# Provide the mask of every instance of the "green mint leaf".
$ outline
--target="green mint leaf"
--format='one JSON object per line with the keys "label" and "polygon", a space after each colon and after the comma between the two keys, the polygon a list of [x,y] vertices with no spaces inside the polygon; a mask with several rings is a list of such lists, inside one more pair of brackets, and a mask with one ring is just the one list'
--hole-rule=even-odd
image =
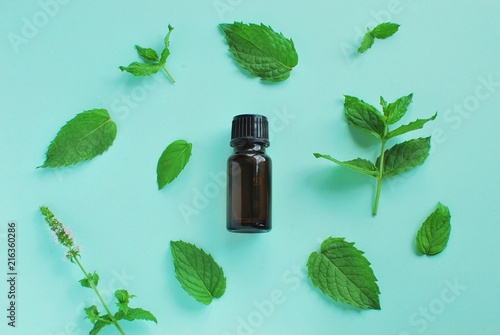
{"label": "green mint leaf", "polygon": [[437,117],[437,113],[435,113],[432,117],[425,119],[418,119],[405,125],[403,125],[391,131],[387,134],[387,138],[392,138],[414,130],[420,129],[428,122],[433,120]]}
{"label": "green mint leaf", "polygon": [[88,277],[83,279],[79,281],[82,287],[91,288],[92,288],[91,281],[94,287],[98,285],[99,279],[99,275],[95,272],[92,274],[88,274]]}
{"label": "green mint leaf", "polygon": [[235,22],[232,24],[221,24],[219,25],[225,35],[229,48],[235,59],[243,68],[249,71],[251,75],[259,77],[263,80],[267,81],[276,82],[282,81],[288,78],[292,69],[298,64],[298,56],[292,40],[284,37],[283,34],[275,32],[270,26],[251,24],[246,24],[239,22]]}
{"label": "green mint leaf", "polygon": [[386,116],[388,125],[394,124],[400,120],[406,113],[411,102],[413,97],[413,93],[402,97],[398,99],[394,102],[387,105],[384,109],[384,115]]}
{"label": "green mint leaf", "polygon": [[115,296],[118,301],[117,305],[120,311],[121,311],[125,314],[127,314],[129,310],[129,306],[128,305],[131,299],[135,297],[135,295],[130,295],[127,290],[123,289],[122,289],[115,291]]}
{"label": "green mint leaf", "polygon": [[128,308],[127,312],[122,311],[124,310],[119,310],[114,316],[116,320],[125,320],[129,321],[140,320],[151,321],[157,323],[159,323],[158,322],[155,316],[149,311],[139,308]]}
{"label": "green mint leaf", "polygon": [[169,30],[167,34],[164,39],[164,49],[161,54],[160,62],[161,66],[165,64],[167,59],[170,54],[169,48],[170,40],[170,35],[174,28],[170,25],[168,25],[168,28]]}
{"label": "green mint leaf", "polygon": [[386,100],[381,96],[380,99],[380,105],[383,107],[384,115],[387,116],[386,113],[386,109],[388,106],[388,104]]}
{"label": "green mint leaf", "polygon": [[332,161],[339,165],[361,173],[374,177],[378,177],[379,172],[375,165],[371,161],[361,158],[357,158],[353,160],[347,161],[340,161],[328,155],[319,154],[319,153],[312,154],[317,158],[324,158],[328,160]]}
{"label": "green mint leaf", "polygon": [[368,132],[380,139],[385,136],[387,129],[384,116],[373,106],[355,97],[346,95],[345,98],[344,107],[345,115],[349,124],[353,126]]}
{"label": "green mint leaf", "polygon": [[371,32],[374,38],[380,39],[384,39],[389,37],[395,34],[398,30],[400,26],[401,25],[389,22],[385,22],[387,23],[382,23],[375,27]]}
{"label": "green mint leaf", "polygon": [[121,66],[119,67],[121,71],[125,71],[130,73],[134,75],[135,76],[146,76],[151,75],[156,73],[161,69],[161,65],[159,64],[143,63],[133,62],[127,67]]}
{"label": "green mint leaf", "polygon": [[[384,152],[384,165],[383,172],[384,170],[383,178],[391,177],[403,171],[422,165],[425,161],[429,154],[430,148],[430,137],[420,138],[407,141],[397,144]],[[377,160],[376,165],[379,166],[380,162],[380,156]]]}
{"label": "green mint leaf", "polygon": [[139,55],[144,61],[155,62],[159,62],[159,58],[158,55],[156,51],[150,48],[143,48],[137,45],[135,45],[136,50],[137,50]]}
{"label": "green mint leaf", "polygon": [[364,252],[354,247],[354,243],[347,242],[342,238],[337,238],[329,237],[322,243],[320,252],[313,252],[310,256],[307,264],[308,270],[308,274],[314,286],[318,287],[323,293],[336,301],[340,301],[363,309],[380,309],[379,296],[380,293],[376,278],[368,260],[363,256]]}
{"label": "green mint leaf", "polygon": [[93,305],[85,309],[84,307],[84,309],[86,313],[86,318],[88,318],[94,325],[100,318],[100,314],[97,308],[97,306]]}
{"label": "green mint leaf", "polygon": [[360,53],[364,53],[365,52],[370,48],[371,48],[374,42],[374,38],[372,34],[369,32],[367,32],[364,36],[362,42],[357,51]]}
{"label": "green mint leaf", "polygon": [[104,328],[108,326],[113,324],[109,315],[105,315],[102,317],[94,323],[94,327],[93,328],[89,333],[89,335],[96,335]]}
{"label": "green mint leaf", "polygon": [[160,190],[166,185],[173,181],[180,173],[188,163],[192,152],[192,144],[187,142],[184,140],[178,140],[171,143],[163,152],[157,164],[157,183]]}
{"label": "green mint leaf", "polygon": [[219,298],[224,294],[226,287],[226,280],[222,269],[214,260],[212,256],[193,244],[182,241],[170,241],[176,276],[182,287],[186,292],[200,302],[207,305],[211,303],[214,298]]}
{"label": "green mint leaf", "polygon": [[79,114],[65,124],[60,130],[53,141],[50,144],[46,153],[46,159],[41,168],[68,166],[84,161],[89,160],[105,152],[112,144],[116,136],[117,130],[116,124],[112,120],[106,109],[93,109]]}
{"label": "green mint leaf", "polygon": [[382,23],[377,26],[372,30],[370,30],[365,34],[361,44],[358,50],[359,53],[363,53],[373,46],[373,42],[374,44],[374,39],[385,39],[395,34],[398,30],[401,25],[389,22],[385,22],[387,23]]}
{"label": "green mint leaf", "polygon": [[451,215],[448,207],[440,203],[438,203],[436,210],[425,220],[418,232],[416,237],[417,249],[421,254],[434,255],[443,251],[446,247],[448,242],[451,229],[450,219],[451,221]]}

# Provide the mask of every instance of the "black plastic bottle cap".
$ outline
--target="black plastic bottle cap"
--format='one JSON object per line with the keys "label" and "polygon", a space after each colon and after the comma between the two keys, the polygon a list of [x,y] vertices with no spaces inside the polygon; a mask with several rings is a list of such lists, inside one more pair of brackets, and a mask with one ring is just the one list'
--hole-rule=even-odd
{"label": "black plastic bottle cap", "polygon": [[268,122],[267,118],[265,116],[256,114],[241,114],[243,115],[238,115],[233,118],[232,125],[231,140],[230,145],[234,146],[238,143],[245,141],[251,141],[261,143],[267,147],[270,145],[269,139]]}

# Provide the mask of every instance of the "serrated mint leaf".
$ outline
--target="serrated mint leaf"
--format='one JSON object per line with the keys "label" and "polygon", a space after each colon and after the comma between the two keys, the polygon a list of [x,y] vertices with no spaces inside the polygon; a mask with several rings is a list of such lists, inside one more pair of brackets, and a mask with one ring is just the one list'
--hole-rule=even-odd
{"label": "serrated mint leaf", "polygon": [[402,97],[398,99],[394,102],[387,105],[387,107],[383,110],[385,117],[386,115],[388,125],[394,124],[400,120],[406,113],[411,102],[413,97],[413,93]]}
{"label": "serrated mint leaf", "polygon": [[119,310],[114,316],[116,320],[125,320],[129,321],[140,320],[151,321],[157,323],[159,323],[158,322],[155,316],[149,311],[145,310],[141,308],[128,308],[127,312],[122,311],[124,310]]}
{"label": "serrated mint leaf", "polygon": [[93,328],[89,333],[89,335],[96,335],[104,328],[108,326],[113,324],[109,315],[105,315],[102,317],[94,323],[94,327]]}
{"label": "serrated mint leaf", "polygon": [[376,108],[369,104],[355,97],[345,95],[344,109],[345,115],[349,124],[370,133],[378,138],[384,138],[386,131],[386,126],[384,118]]}
{"label": "serrated mint leaf", "polygon": [[100,316],[100,314],[97,308],[97,306],[93,305],[87,308],[84,308],[86,314],[86,318],[87,318],[94,324],[99,320]]}
{"label": "serrated mint leaf", "polygon": [[420,129],[428,122],[433,120],[437,117],[437,113],[435,113],[432,117],[425,119],[418,119],[405,125],[403,125],[391,131],[387,134],[387,138],[392,138],[414,130]]}
{"label": "serrated mint leaf", "polygon": [[193,244],[182,241],[170,241],[176,276],[184,290],[198,301],[207,305],[211,303],[214,298],[219,298],[224,294],[226,287],[226,279],[222,269],[214,260],[212,256]]}
{"label": "serrated mint leaf", "polygon": [[254,76],[260,77],[262,80],[274,82],[282,81],[288,78],[292,69],[298,64],[298,55],[295,49],[293,41],[284,37],[283,34],[275,32],[271,27],[263,24],[258,25],[253,23],[247,24],[235,22],[232,24],[221,24],[219,25],[225,35],[229,48],[235,59],[243,68],[247,70]]}
{"label": "serrated mint leaf", "polygon": [[159,59],[158,54],[154,49],[148,48],[143,48],[137,45],[135,46],[137,51],[139,55],[146,63],[133,62],[128,66],[120,66],[119,68],[122,72],[124,71],[132,74],[135,76],[147,76],[155,74],[162,69],[170,80],[175,84],[175,80],[167,69],[165,65],[167,59],[170,54],[169,47],[169,41],[170,35],[173,29],[172,25],[168,25],[169,30],[167,34],[164,39],[164,48]]}
{"label": "serrated mint leaf", "polygon": [[418,232],[416,237],[417,249],[421,254],[434,255],[443,251],[446,247],[449,239],[451,228],[450,219],[451,221],[451,215],[448,207],[440,203],[438,203],[436,210],[425,220]]}
{"label": "serrated mint leaf", "polygon": [[401,25],[389,22],[385,22],[387,23],[382,23],[375,27],[371,32],[371,33],[375,38],[379,39],[383,39],[387,38],[391,36],[397,32],[400,26]]}
{"label": "serrated mint leaf", "polygon": [[173,181],[180,173],[188,163],[191,155],[192,148],[192,144],[187,142],[184,140],[178,140],[171,143],[163,152],[157,164],[157,183],[160,190],[166,185]]}
{"label": "serrated mint leaf", "polygon": [[400,25],[394,23],[386,22],[387,23],[382,23],[377,26],[372,30],[368,30],[365,35],[358,50],[359,53],[363,53],[372,47],[375,39],[384,39],[390,37],[398,31]]}
{"label": "serrated mint leaf", "polygon": [[133,62],[127,67],[121,66],[119,67],[121,71],[125,71],[130,73],[134,75],[135,76],[148,76],[157,73],[161,68],[161,64],[143,63]]}
{"label": "serrated mint leaf", "polygon": [[379,173],[378,170],[374,164],[368,160],[360,158],[358,158],[348,161],[340,161],[328,155],[319,154],[319,153],[312,154],[317,158],[324,158],[331,161],[335,162],[339,165],[361,173],[374,177],[377,177]]}
{"label": "serrated mint leaf", "polygon": [[358,51],[359,53],[363,53],[368,50],[372,46],[374,42],[374,38],[373,35],[368,32],[365,35],[360,46],[359,45]]}
{"label": "serrated mint leaf", "polygon": [[[409,169],[422,165],[425,161],[429,154],[430,148],[430,137],[420,138],[407,141],[397,144],[385,151],[384,158],[383,178],[387,178]],[[376,165],[378,166],[380,162],[380,157],[378,157]]]}
{"label": "serrated mint leaf", "polygon": [[91,288],[92,288],[90,281],[91,282],[92,282],[94,286],[94,287],[98,285],[99,279],[99,275],[95,272],[92,274],[89,273],[87,278],[85,278],[79,281],[82,287]]}
{"label": "serrated mint leaf", "polygon": [[46,159],[43,165],[38,166],[42,168],[67,166],[91,159],[105,152],[112,144],[116,136],[117,130],[116,124],[112,120],[106,109],[93,109],[79,114],[69,121],[60,129],[55,138],[50,144],[46,153]]}
{"label": "serrated mint leaf", "polygon": [[342,238],[337,238],[329,237],[322,243],[320,252],[313,252],[310,256],[307,264],[308,270],[308,274],[314,286],[318,288],[326,295],[337,301],[345,303],[364,309],[380,309],[379,295],[380,293],[376,278],[368,260],[363,256],[364,252],[354,247],[354,243],[347,242]]}
{"label": "serrated mint leaf", "polygon": [[137,45],[136,46],[135,45],[136,49],[137,50],[140,57],[145,61],[155,62],[159,62],[159,58],[158,55],[155,50],[154,50],[150,48],[143,48]]}

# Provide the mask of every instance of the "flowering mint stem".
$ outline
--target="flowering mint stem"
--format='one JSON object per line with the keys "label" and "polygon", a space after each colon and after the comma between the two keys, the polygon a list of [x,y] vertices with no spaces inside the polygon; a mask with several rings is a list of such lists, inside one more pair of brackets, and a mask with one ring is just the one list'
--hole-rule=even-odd
{"label": "flowering mint stem", "polygon": [[111,321],[122,335],[126,335],[126,334],[118,322],[114,317],[112,313],[103,298],[100,292],[92,279],[90,279],[91,277],[83,266],[79,259],[77,255],[73,255],[71,259],[71,261],[72,261],[77,264],[84,274],[86,279],[87,278],[88,278],[88,282],[91,287],[95,292],[98,297],[99,300],[105,309]]}

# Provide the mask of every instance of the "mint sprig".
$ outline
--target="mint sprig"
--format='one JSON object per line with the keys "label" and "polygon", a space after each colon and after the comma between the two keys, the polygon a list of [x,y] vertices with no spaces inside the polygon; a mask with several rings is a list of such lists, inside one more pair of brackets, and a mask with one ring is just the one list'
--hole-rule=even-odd
{"label": "mint sprig", "polygon": [[111,118],[107,110],[103,109],[93,109],[78,114],[61,128],[47,149],[45,162],[38,168],[49,168],[67,166],[90,160],[106,151],[113,143],[116,137],[117,131],[117,127]]}
{"label": "mint sprig", "polygon": [[231,52],[238,63],[252,75],[260,78],[265,81],[277,82],[282,81],[288,78],[292,69],[298,64],[298,56],[293,41],[284,37],[283,34],[275,32],[271,27],[263,24],[258,25],[253,23],[247,24],[239,22],[235,22],[232,24],[220,24],[219,26],[224,33]]}
{"label": "mint sprig", "polygon": [[370,262],[363,256],[364,252],[354,247],[354,243],[347,242],[344,238],[337,238],[329,237],[322,243],[320,252],[313,252],[310,256],[307,263],[308,271],[308,275],[311,279],[313,285],[317,287],[326,295],[337,301],[345,303],[364,309],[380,309],[379,295],[380,291],[376,282],[377,280],[370,266]]}
{"label": "mint sprig", "polygon": [[363,39],[361,44],[358,49],[358,53],[363,53],[367,51],[374,43],[374,39],[385,39],[391,36],[397,32],[400,26],[401,25],[389,22],[385,22],[387,23],[382,23],[377,26],[372,30],[368,30]]}
{"label": "mint sprig", "polygon": [[414,121],[391,130],[390,126],[398,122],[405,115],[412,100],[413,93],[398,99],[392,103],[387,103],[383,97],[379,98],[383,110],[381,112],[371,105],[353,96],[345,96],[344,111],[348,124],[371,134],[381,142],[380,154],[374,163],[366,159],[358,158],[346,161],[341,161],[330,156],[318,153],[314,153],[315,158],[324,158],[342,166],[377,179],[376,193],[372,214],[377,215],[383,180],[423,164],[429,154],[430,148],[430,137],[413,139],[397,144],[386,150],[387,141],[406,133],[420,129],[428,122],[434,120],[437,116],[437,112],[431,117]]}
{"label": "mint sprig", "polygon": [[121,335],[127,335],[118,321],[123,320],[131,321],[140,320],[152,321],[157,323],[156,317],[149,311],[139,308],[133,308],[129,307],[130,299],[136,296],[129,294],[127,290],[120,289],[115,292],[115,296],[117,300],[118,311],[113,314],[104,299],[98,288],[99,276],[96,272],[92,273],[88,272],[80,261],[81,255],[80,247],[76,245],[70,229],[62,224],[55,216],[49,208],[41,205],[40,210],[51,230],[56,241],[67,249],[66,257],[73,263],[77,265],[84,274],[84,278],[79,281],[82,287],[93,289],[104,309],[106,314],[102,314],[95,305],[83,309],[87,317],[93,325],[92,330],[88,333],[91,335],[96,335],[107,326],[114,325]]}
{"label": "mint sprig", "polygon": [[167,69],[166,64],[167,59],[170,54],[169,48],[170,40],[170,35],[174,28],[170,25],[168,25],[168,32],[164,39],[164,48],[159,57],[155,50],[150,48],[145,48],[135,45],[135,47],[139,55],[144,62],[141,63],[137,62],[133,62],[127,66],[120,66],[119,70],[128,72],[136,76],[148,76],[157,73],[161,68],[171,81],[173,83],[175,83],[175,80]]}
{"label": "mint sprig", "polygon": [[193,244],[179,240],[170,242],[176,275],[176,277],[184,290],[198,301],[206,305],[210,304],[214,298],[219,298],[224,294],[226,287],[226,280],[223,270],[215,261],[212,256]]}
{"label": "mint sprig", "polygon": [[450,219],[451,221],[451,215],[448,207],[439,202],[435,210],[423,223],[417,234],[416,240],[417,250],[422,254],[429,255],[434,255],[443,251],[446,247],[449,239],[451,228]]}

